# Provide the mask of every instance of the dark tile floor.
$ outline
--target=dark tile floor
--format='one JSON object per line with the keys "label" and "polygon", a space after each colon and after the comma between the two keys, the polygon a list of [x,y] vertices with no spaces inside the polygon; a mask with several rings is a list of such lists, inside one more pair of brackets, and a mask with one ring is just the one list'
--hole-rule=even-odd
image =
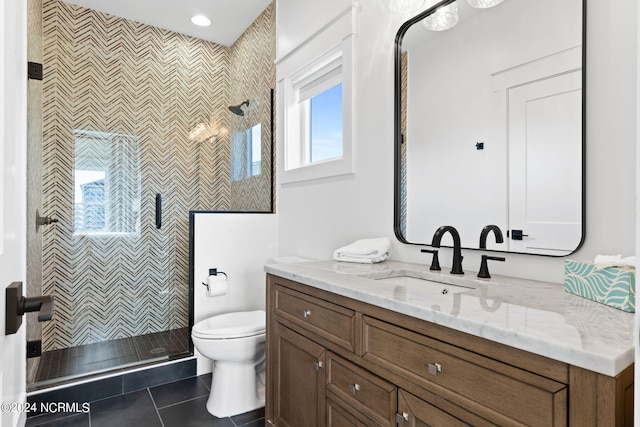
{"label": "dark tile floor", "polygon": [[43,352],[39,364],[35,380],[36,383],[85,375],[91,373],[99,372],[157,358],[164,358],[189,351],[189,337],[188,328],[182,328],[173,330],[114,340]]}
{"label": "dark tile floor", "polygon": [[210,374],[182,380],[96,401],[90,403],[88,412],[71,413],[63,414],[46,414],[28,418],[25,427],[52,427],[56,426],[85,427],[140,427],[184,427],[199,426],[222,427],[253,427],[264,426],[264,409],[258,410],[228,418],[217,418],[207,412],[206,406],[211,378]]}

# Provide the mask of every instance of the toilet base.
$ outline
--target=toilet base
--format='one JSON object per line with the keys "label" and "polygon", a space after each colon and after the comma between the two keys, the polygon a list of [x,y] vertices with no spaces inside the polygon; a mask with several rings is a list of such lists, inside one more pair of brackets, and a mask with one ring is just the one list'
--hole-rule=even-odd
{"label": "toilet base", "polygon": [[208,401],[206,407],[209,413],[219,418],[234,416],[260,408],[264,406],[264,390],[261,390],[258,386],[256,367],[253,363],[245,363],[223,362],[216,361],[213,369],[211,389]]}

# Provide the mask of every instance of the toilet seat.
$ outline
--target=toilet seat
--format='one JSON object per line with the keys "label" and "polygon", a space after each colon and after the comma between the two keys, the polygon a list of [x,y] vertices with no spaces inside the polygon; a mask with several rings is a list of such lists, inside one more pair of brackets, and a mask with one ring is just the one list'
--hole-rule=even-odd
{"label": "toilet seat", "polygon": [[266,313],[262,310],[242,312],[235,312],[214,316],[194,324],[192,331],[193,336],[204,339],[220,339],[241,338],[264,334],[266,329]]}

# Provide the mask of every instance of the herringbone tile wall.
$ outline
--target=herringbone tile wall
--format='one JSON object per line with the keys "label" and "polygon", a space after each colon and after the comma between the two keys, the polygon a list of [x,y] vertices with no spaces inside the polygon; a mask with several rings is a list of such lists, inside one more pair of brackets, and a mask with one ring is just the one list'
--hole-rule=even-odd
{"label": "herringbone tile wall", "polygon": [[[43,293],[56,296],[56,314],[53,321],[43,324],[43,351],[185,327],[188,321],[188,210],[269,210],[271,197],[270,165],[263,165],[263,174],[255,180],[231,184],[230,133],[250,123],[235,120],[227,107],[243,98],[263,99],[275,82],[273,67],[275,39],[275,21],[272,4],[236,44],[230,48],[105,14],[57,0],[43,0],[43,60],[45,73],[43,83],[43,211],[60,220],[57,225],[43,230]],[[117,236],[74,234],[74,133],[80,131],[134,135],[140,146],[140,223],[137,232]],[[269,158],[270,105],[256,101],[259,107],[246,115],[246,120],[263,122],[263,159]],[[155,193],[163,194],[163,227],[155,229]],[[205,130],[196,136],[193,130],[199,126]]]}
{"label": "herringbone tile wall", "polygon": [[[258,123],[262,123],[262,140],[271,140],[271,102],[269,88],[275,87],[275,24],[275,10],[273,2],[256,20],[234,44],[230,53],[230,93],[231,103],[236,105],[246,100],[250,100],[250,105],[244,117],[232,115],[231,120],[232,132],[250,128]],[[271,209],[271,144],[262,143],[262,174],[248,179],[231,183],[231,205],[233,210],[248,210],[267,211]],[[237,164],[233,167],[240,168],[245,166]]]}

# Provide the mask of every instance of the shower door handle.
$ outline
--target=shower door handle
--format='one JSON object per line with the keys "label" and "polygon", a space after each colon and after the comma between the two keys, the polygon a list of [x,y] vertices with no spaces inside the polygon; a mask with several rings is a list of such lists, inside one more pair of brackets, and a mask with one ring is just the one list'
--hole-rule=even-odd
{"label": "shower door handle", "polygon": [[21,301],[21,305],[18,311],[19,315],[22,311],[22,314],[29,312],[38,312],[38,322],[48,321],[52,319],[55,309],[54,296],[50,295],[45,296],[25,298]]}
{"label": "shower door handle", "polygon": [[155,199],[155,224],[157,229],[160,229],[162,225],[162,197],[160,193],[157,193]]}
{"label": "shower door handle", "polygon": [[13,282],[6,288],[5,295],[5,317],[6,321],[5,326],[5,335],[15,334],[21,326],[23,314],[30,312],[38,312],[38,322],[48,321],[52,319],[55,308],[53,295],[49,295],[34,297],[24,297],[22,294],[22,282]]}

